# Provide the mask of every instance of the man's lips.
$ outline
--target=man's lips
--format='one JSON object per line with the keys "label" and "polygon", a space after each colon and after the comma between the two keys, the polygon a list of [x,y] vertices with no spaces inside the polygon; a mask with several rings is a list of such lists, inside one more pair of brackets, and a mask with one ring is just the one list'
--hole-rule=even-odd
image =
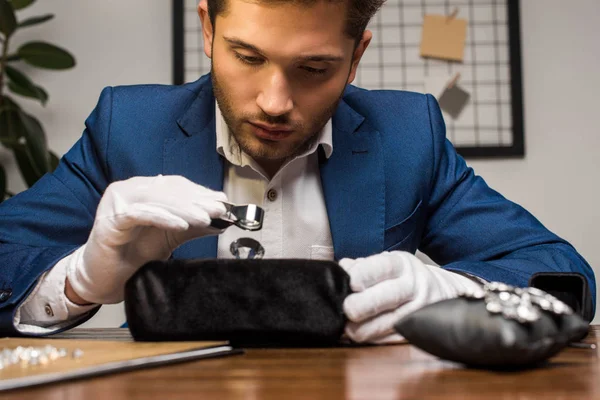
{"label": "man's lips", "polygon": [[251,122],[249,123],[252,128],[254,134],[259,138],[272,141],[277,141],[282,140],[288,137],[293,133],[293,129],[289,127],[285,126],[267,125],[266,124],[256,123]]}

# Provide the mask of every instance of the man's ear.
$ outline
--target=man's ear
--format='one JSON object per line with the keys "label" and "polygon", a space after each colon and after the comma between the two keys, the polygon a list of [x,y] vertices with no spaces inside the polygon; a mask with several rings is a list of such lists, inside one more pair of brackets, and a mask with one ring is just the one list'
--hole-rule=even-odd
{"label": "man's ear", "polygon": [[200,20],[201,21],[203,38],[204,42],[204,51],[207,57],[211,58],[212,52],[212,47],[214,30],[211,22],[209,17],[208,10],[207,0],[200,0],[197,9]]}
{"label": "man's ear", "polygon": [[347,83],[348,84],[352,83],[356,77],[356,73],[359,63],[373,36],[371,31],[365,30],[363,34],[362,38],[356,48],[353,55],[351,68]]}

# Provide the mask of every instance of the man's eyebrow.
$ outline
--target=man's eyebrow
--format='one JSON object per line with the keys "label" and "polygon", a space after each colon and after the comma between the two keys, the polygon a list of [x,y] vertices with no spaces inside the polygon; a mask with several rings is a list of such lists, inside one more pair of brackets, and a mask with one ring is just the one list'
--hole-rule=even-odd
{"label": "man's eyebrow", "polygon": [[[302,56],[298,57],[301,61],[324,62],[334,62],[343,61],[344,59],[342,56],[326,54],[320,55],[314,55]],[[224,37],[224,40],[231,45],[241,47],[255,52],[259,54],[263,54],[263,52],[257,47],[242,40],[236,38],[230,37]]]}
{"label": "man's eyebrow", "polygon": [[230,44],[236,46],[242,47],[255,52],[258,53],[262,54],[262,52],[260,49],[253,45],[236,38],[234,38],[224,37],[224,40],[228,42]]}
{"label": "man's eyebrow", "polygon": [[332,55],[312,55],[308,56],[305,56],[299,57],[301,60],[306,61],[321,62],[328,61],[332,61],[336,62],[339,61],[343,61],[344,58],[340,56]]}

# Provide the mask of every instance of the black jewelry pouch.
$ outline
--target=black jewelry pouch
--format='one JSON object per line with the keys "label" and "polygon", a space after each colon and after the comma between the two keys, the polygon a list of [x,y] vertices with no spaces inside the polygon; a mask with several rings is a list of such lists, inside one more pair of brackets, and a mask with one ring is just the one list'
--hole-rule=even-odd
{"label": "black jewelry pouch", "polygon": [[327,346],[336,344],[341,337],[346,321],[342,306],[344,298],[350,293],[349,276],[336,262],[293,259],[240,260],[208,259],[204,260],[182,260],[154,261],[144,265],[127,283],[125,289],[125,310],[130,331],[135,340],[142,341],[228,340],[235,345],[246,346]]}
{"label": "black jewelry pouch", "polygon": [[500,314],[493,314],[488,311],[485,300],[460,297],[431,304],[416,311],[396,323],[395,330],[412,344],[431,354],[441,358],[465,364],[472,367],[495,369],[521,369],[536,366],[554,355],[570,343],[584,336],[589,326],[577,313],[561,314],[541,310],[538,320],[523,323]]}

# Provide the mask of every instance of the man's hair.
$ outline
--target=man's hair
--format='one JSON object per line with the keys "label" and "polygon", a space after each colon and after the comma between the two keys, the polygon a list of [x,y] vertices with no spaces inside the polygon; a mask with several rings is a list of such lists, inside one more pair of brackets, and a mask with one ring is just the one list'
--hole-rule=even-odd
{"label": "man's hair", "polygon": [[[347,2],[348,6],[346,29],[345,32],[349,37],[354,38],[357,44],[362,38],[362,36],[370,20],[383,4],[387,0],[324,0],[334,2]],[[226,11],[227,0],[207,0],[209,17],[214,29],[215,25],[216,16]],[[272,4],[293,2],[298,4],[311,5],[323,0],[259,0],[259,1]]]}

